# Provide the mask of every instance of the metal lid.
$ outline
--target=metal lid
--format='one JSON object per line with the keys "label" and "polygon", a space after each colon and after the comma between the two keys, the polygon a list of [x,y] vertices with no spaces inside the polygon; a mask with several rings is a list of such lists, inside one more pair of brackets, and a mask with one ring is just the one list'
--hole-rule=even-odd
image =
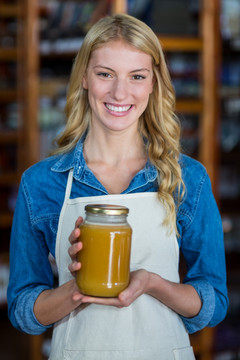
{"label": "metal lid", "polygon": [[93,214],[97,214],[114,215],[127,215],[129,211],[130,210],[126,207],[118,205],[100,204],[89,204],[85,206],[85,211]]}

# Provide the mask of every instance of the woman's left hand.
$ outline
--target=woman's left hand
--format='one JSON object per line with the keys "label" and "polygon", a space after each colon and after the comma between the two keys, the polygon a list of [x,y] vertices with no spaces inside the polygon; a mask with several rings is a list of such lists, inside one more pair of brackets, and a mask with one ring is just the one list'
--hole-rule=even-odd
{"label": "woman's left hand", "polygon": [[130,278],[130,282],[127,288],[122,291],[116,298],[102,298],[98,297],[84,296],[81,303],[92,303],[104,305],[113,306],[120,308],[129,306],[141,295],[146,292],[147,287],[148,283],[149,273],[145,270],[142,269],[131,272]]}
{"label": "woman's left hand", "polygon": [[192,317],[197,315],[201,309],[202,303],[200,298],[197,292],[193,286],[189,284],[176,283],[165,279],[155,273],[149,272],[143,269],[142,269],[131,272],[131,273],[129,286],[119,294],[117,298],[102,298],[86,296],[83,296],[82,303],[92,303],[113,306],[120,308],[126,307],[130,305],[140,296],[145,293],[155,298],[179,314],[186,317]]}

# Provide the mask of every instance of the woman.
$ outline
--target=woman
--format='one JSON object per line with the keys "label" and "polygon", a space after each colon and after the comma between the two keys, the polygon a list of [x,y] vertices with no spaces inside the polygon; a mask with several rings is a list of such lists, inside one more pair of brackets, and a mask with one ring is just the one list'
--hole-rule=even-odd
{"label": "woman", "polygon": [[[88,33],[74,63],[69,86],[66,109],[68,121],[65,130],[58,140],[58,148],[55,155],[35,165],[23,174],[14,218],[11,243],[11,269],[8,293],[10,319],[17,328],[33,334],[39,334],[55,323],[50,359],[136,359],[140,360],[155,359],[195,359],[187,335],[208,326],[216,326],[225,316],[228,305],[223,238],[220,216],[212,193],[209,179],[203,166],[196,161],[179,154],[179,123],[174,113],[175,99],[164,57],[159,41],[148,26],[128,15],[116,15],[99,20]],[[85,296],[79,292],[73,275],[81,266],[76,257],[82,246],[78,240],[85,204],[96,202],[126,205],[130,210],[129,221],[133,229],[130,284],[118,297],[108,299]],[[179,247],[185,258],[188,270],[183,283],[178,282]],[[59,275],[59,286],[53,290],[53,277],[48,258],[50,252],[56,259]]]}

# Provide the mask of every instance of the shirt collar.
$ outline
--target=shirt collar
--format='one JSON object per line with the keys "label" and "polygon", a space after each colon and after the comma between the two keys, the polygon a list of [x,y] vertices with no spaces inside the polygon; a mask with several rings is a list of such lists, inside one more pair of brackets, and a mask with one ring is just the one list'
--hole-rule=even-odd
{"label": "shirt collar", "polygon": [[59,172],[63,172],[68,171],[73,168],[75,169],[75,164],[79,157],[79,154],[82,154],[83,142],[81,138],[77,143],[75,147],[70,151],[66,153],[59,156],[57,156],[57,160],[51,168],[52,171]]}
{"label": "shirt collar", "polygon": [[[86,164],[83,154],[83,146],[84,138],[81,138],[77,143],[74,149],[67,153],[59,156],[57,162],[52,166],[51,170],[57,172],[66,172],[73,168],[73,175],[75,179],[80,181],[85,170],[89,170]],[[144,176],[147,182],[151,181],[155,181],[157,178],[157,171],[155,167],[150,163],[149,158],[145,166],[136,176]]]}

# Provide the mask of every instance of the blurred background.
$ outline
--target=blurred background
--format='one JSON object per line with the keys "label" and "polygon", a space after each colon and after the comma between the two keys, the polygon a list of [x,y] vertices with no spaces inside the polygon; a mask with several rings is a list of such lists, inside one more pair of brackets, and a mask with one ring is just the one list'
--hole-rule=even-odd
{"label": "blurred background", "polygon": [[177,96],[177,104],[176,109],[182,123],[182,144],[183,152],[201,161],[207,168],[221,213],[224,227],[226,256],[230,305],[226,319],[214,329],[206,329],[191,337],[197,359],[202,360],[240,360],[240,95],[240,0],[97,0],[88,1],[0,0],[0,358],[4,360],[47,360],[51,338],[51,330],[41,336],[32,336],[20,333],[12,327],[8,320],[6,294],[9,273],[8,252],[12,218],[15,204],[19,180],[23,171],[34,163],[47,156],[54,147],[53,139],[63,128],[66,121],[64,111],[68,79],[75,55],[81,44],[84,36],[93,23],[106,14],[117,12],[127,12],[146,22],[154,30],[163,46]]}

